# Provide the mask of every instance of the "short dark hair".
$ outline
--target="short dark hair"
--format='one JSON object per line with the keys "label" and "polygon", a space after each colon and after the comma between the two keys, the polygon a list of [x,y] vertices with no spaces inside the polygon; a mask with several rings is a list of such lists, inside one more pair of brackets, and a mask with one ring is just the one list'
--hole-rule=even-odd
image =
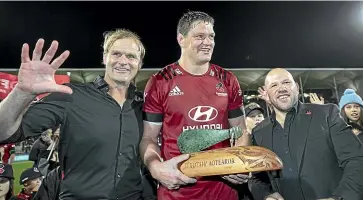
{"label": "short dark hair", "polygon": [[183,35],[185,37],[192,28],[192,24],[197,21],[202,21],[212,23],[210,24],[214,25],[214,18],[207,14],[207,13],[199,11],[189,11],[183,15],[179,20],[177,28],[177,31],[178,35],[179,33]]}

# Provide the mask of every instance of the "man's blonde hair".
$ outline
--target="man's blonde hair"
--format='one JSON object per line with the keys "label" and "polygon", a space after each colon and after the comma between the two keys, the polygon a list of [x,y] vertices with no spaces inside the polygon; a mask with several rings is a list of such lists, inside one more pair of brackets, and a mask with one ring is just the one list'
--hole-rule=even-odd
{"label": "man's blonde hair", "polygon": [[104,33],[103,53],[103,54],[107,54],[112,46],[116,40],[128,38],[134,39],[137,44],[138,44],[140,53],[140,57],[141,61],[142,61],[145,55],[145,48],[141,41],[140,37],[135,33],[129,30],[125,29],[114,29],[116,30],[109,31]]}

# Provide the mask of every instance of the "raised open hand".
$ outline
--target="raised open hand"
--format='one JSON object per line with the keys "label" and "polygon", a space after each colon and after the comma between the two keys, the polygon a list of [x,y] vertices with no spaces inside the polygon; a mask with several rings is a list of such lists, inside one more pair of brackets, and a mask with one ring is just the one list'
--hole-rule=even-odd
{"label": "raised open hand", "polygon": [[260,87],[258,88],[258,92],[261,96],[261,100],[262,98],[266,103],[270,105],[271,103],[271,101],[270,101],[266,91],[264,87]]}
{"label": "raised open hand", "polygon": [[44,39],[39,39],[36,44],[33,52],[32,59],[30,59],[29,52],[29,45],[25,43],[22,47],[21,58],[21,64],[18,75],[18,82],[16,86],[18,88],[24,92],[34,95],[53,92],[58,92],[70,94],[72,93],[72,89],[64,85],[58,85],[55,81],[54,76],[57,69],[63,64],[70,54],[70,51],[65,51],[58,57],[52,61],[58,48],[58,41],[53,41],[50,47],[47,51],[42,60],[42,51],[44,44]]}

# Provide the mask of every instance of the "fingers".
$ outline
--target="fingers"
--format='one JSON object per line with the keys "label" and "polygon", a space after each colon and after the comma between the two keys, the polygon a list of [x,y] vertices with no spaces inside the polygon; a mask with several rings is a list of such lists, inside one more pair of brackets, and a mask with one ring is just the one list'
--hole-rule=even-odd
{"label": "fingers", "polygon": [[197,180],[193,178],[191,178],[185,175],[181,172],[180,172],[178,176],[178,179],[184,183],[187,184],[193,184],[197,182]]}
{"label": "fingers", "polygon": [[73,92],[71,88],[67,86],[63,85],[60,85],[55,83],[50,85],[49,85],[46,90],[48,90],[43,92],[45,93],[49,93],[56,92],[68,94],[72,94]]}
{"label": "fingers", "polygon": [[51,67],[55,70],[57,70],[65,61],[68,57],[69,57],[70,53],[69,51],[65,51],[51,63]]}
{"label": "fingers", "polygon": [[272,197],[268,197],[264,200],[279,200],[277,199]]}
{"label": "fingers", "polygon": [[44,56],[42,61],[47,62],[45,63],[50,63],[54,56],[58,48],[58,44],[59,45],[57,41],[53,41],[51,44],[50,48],[47,51]]}
{"label": "fingers", "polygon": [[237,184],[247,183],[249,178],[249,175],[240,174],[236,175],[232,175],[226,176],[221,177],[228,181],[232,183]]}
{"label": "fingers", "polygon": [[310,101],[311,101],[315,102],[317,99],[317,97],[315,93],[310,93],[309,97],[310,95]]}
{"label": "fingers", "polygon": [[189,159],[190,155],[188,154],[182,154],[182,155],[175,157],[171,159],[174,165],[176,166],[181,162],[186,160]]}
{"label": "fingers", "polygon": [[54,92],[58,92],[68,94],[72,94],[73,92],[71,88],[67,86],[63,85],[58,85],[57,83],[57,86],[55,90],[57,90]]}
{"label": "fingers", "polygon": [[29,55],[29,45],[25,43],[26,44],[23,44],[21,52],[21,61],[22,63],[26,63],[31,61]]}
{"label": "fingers", "polygon": [[235,175],[239,178],[248,179],[252,178],[252,173],[251,172],[248,174],[237,174]]}
{"label": "fingers", "polygon": [[33,51],[32,60],[35,61],[40,61],[41,55],[42,55],[42,51],[44,44],[44,39],[39,39],[37,42]]}
{"label": "fingers", "polygon": [[223,176],[222,178],[234,184],[240,184],[243,182],[240,182],[234,179],[229,176]]}

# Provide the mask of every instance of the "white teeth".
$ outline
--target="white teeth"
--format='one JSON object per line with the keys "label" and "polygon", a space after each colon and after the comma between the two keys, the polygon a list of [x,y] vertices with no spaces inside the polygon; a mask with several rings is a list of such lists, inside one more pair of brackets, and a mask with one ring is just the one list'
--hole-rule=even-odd
{"label": "white teeth", "polygon": [[283,95],[278,97],[280,99],[285,99],[289,96],[287,95]]}

